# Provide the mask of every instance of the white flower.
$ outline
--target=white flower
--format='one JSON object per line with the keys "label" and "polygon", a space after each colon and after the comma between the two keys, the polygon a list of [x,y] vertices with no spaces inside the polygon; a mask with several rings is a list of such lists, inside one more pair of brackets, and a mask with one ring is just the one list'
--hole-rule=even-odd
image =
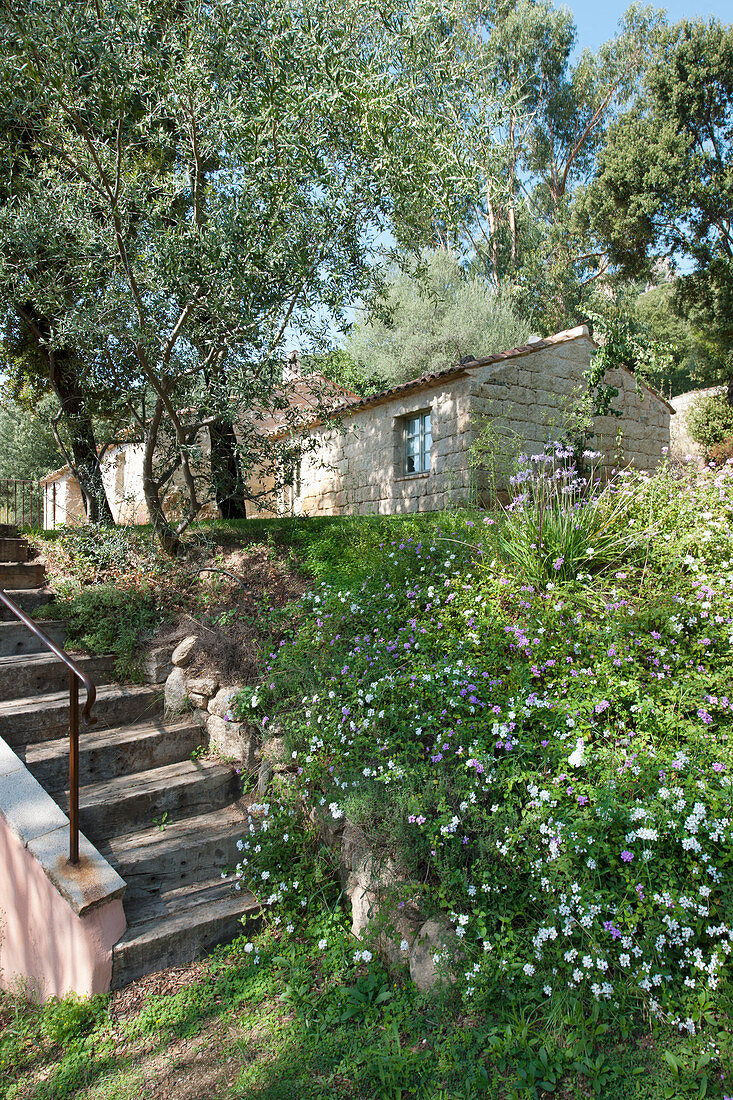
{"label": "white flower", "polygon": [[573,767],[581,767],[586,763],[584,754],[585,744],[583,738],[577,738],[576,747],[572,754],[568,757],[568,764]]}
{"label": "white flower", "polygon": [[530,963],[526,963],[523,968],[523,970],[526,976],[532,976],[535,972],[535,967]]}
{"label": "white flower", "polygon": [[318,943],[318,949],[322,951],[327,947],[328,941],[325,939],[321,939]]}

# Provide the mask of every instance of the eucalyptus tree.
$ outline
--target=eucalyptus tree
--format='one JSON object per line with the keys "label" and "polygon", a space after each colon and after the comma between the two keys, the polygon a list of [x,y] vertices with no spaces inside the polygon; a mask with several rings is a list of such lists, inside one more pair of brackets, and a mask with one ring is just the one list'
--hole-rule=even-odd
{"label": "eucalyptus tree", "polygon": [[[303,0],[180,0],[174,7],[151,0],[96,0],[95,4],[40,0],[21,8],[2,7],[0,27],[5,129],[17,133],[32,118],[33,142],[27,151],[17,142],[13,159],[23,167],[24,185],[0,211],[0,301],[6,314],[24,300],[53,322],[42,341],[50,355],[62,349],[84,358],[92,378],[120,394],[144,444],[143,479],[146,505],[162,542],[172,553],[209,492],[195,461],[201,430],[238,425],[237,458],[247,474],[276,475],[283,457],[262,429],[275,413],[287,422],[291,409],[280,382],[278,352],[290,327],[309,332],[340,311],[367,279],[370,240],[398,206],[413,210],[421,179],[431,176],[430,160],[415,167],[409,143],[437,124],[415,110],[424,73],[392,63],[393,29],[362,0],[310,4]],[[164,495],[177,471],[184,485],[185,513],[175,524],[164,513]],[[436,16],[431,8],[416,17],[425,26]]]}
{"label": "eucalyptus tree", "polygon": [[624,17],[618,34],[594,53],[586,49],[575,59],[576,29],[570,12],[545,0],[452,0],[444,9],[453,29],[456,65],[464,74],[455,116],[473,189],[464,191],[460,238],[495,287],[514,291],[521,306],[536,326],[551,330],[574,321],[593,286],[609,268],[605,248],[591,243],[575,213],[575,195],[593,176],[597,156],[611,122],[635,92],[663,24],[661,14],[631,7]]}

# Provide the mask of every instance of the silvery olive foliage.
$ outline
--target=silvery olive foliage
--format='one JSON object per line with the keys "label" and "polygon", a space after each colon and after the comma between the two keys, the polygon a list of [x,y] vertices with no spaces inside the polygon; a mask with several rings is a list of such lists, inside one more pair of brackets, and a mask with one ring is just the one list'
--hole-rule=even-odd
{"label": "silvery olive foliage", "polygon": [[[50,363],[62,353],[81,366],[76,381],[85,393],[104,389],[143,446],[144,491],[148,511],[165,546],[175,551],[180,535],[210,494],[198,452],[201,433],[213,424],[238,423],[237,462],[275,482],[284,463],[262,428],[277,413],[287,425],[292,413],[280,382],[283,339],[294,329],[313,341],[365,285],[375,236],[395,215],[408,220],[414,207],[435,200],[461,171],[458,153],[438,136],[448,117],[432,96],[433,113],[424,112],[424,89],[435,67],[446,96],[450,90],[450,46],[436,37],[434,7],[375,12],[362,0],[311,6],[302,0],[163,4],[154,0],[78,3],[45,0],[0,14],[0,48],[4,96],[0,118],[7,158],[0,182],[0,309],[6,324],[25,324]],[[182,519],[174,525],[162,505],[175,475],[183,489]],[[418,171],[408,151],[417,141],[426,151]]]}

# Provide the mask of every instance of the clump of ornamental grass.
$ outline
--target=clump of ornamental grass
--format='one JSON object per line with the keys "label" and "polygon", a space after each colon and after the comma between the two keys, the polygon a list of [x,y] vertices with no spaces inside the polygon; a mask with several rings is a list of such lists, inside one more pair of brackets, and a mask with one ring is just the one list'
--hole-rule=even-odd
{"label": "clump of ornamental grass", "polygon": [[496,526],[497,549],[503,560],[514,565],[525,579],[534,583],[569,581],[584,573],[601,574],[644,555],[648,533],[632,524],[636,478],[619,476],[602,484],[598,463],[601,456],[594,452],[584,452],[584,461],[591,464],[588,473],[579,473],[575,452],[555,442],[536,455],[520,455],[517,472],[510,480],[514,495],[505,512],[503,522]]}

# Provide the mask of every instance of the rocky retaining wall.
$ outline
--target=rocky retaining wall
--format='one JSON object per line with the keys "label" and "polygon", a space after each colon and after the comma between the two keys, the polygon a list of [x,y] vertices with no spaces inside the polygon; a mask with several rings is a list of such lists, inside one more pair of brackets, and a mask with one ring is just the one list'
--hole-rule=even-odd
{"label": "rocky retaining wall", "polygon": [[[420,990],[428,990],[443,981],[454,981],[453,969],[460,956],[460,940],[447,918],[426,915],[421,908],[420,889],[394,859],[384,856],[373,846],[364,830],[342,819],[336,821],[318,816],[311,810],[308,815],[324,843],[337,850],[340,882],[351,908],[353,936],[380,953],[389,964],[409,966],[410,976]],[[264,739],[257,725],[233,719],[231,712],[232,699],[243,685],[221,686],[215,673],[202,675],[187,671],[197,651],[197,637],[185,638],[168,657],[159,664],[158,673],[169,667],[165,683],[166,710],[176,714],[192,705],[208,736],[209,748],[257,778],[258,793],[262,798],[295,781],[297,769],[286,751],[284,739],[275,725]]]}

